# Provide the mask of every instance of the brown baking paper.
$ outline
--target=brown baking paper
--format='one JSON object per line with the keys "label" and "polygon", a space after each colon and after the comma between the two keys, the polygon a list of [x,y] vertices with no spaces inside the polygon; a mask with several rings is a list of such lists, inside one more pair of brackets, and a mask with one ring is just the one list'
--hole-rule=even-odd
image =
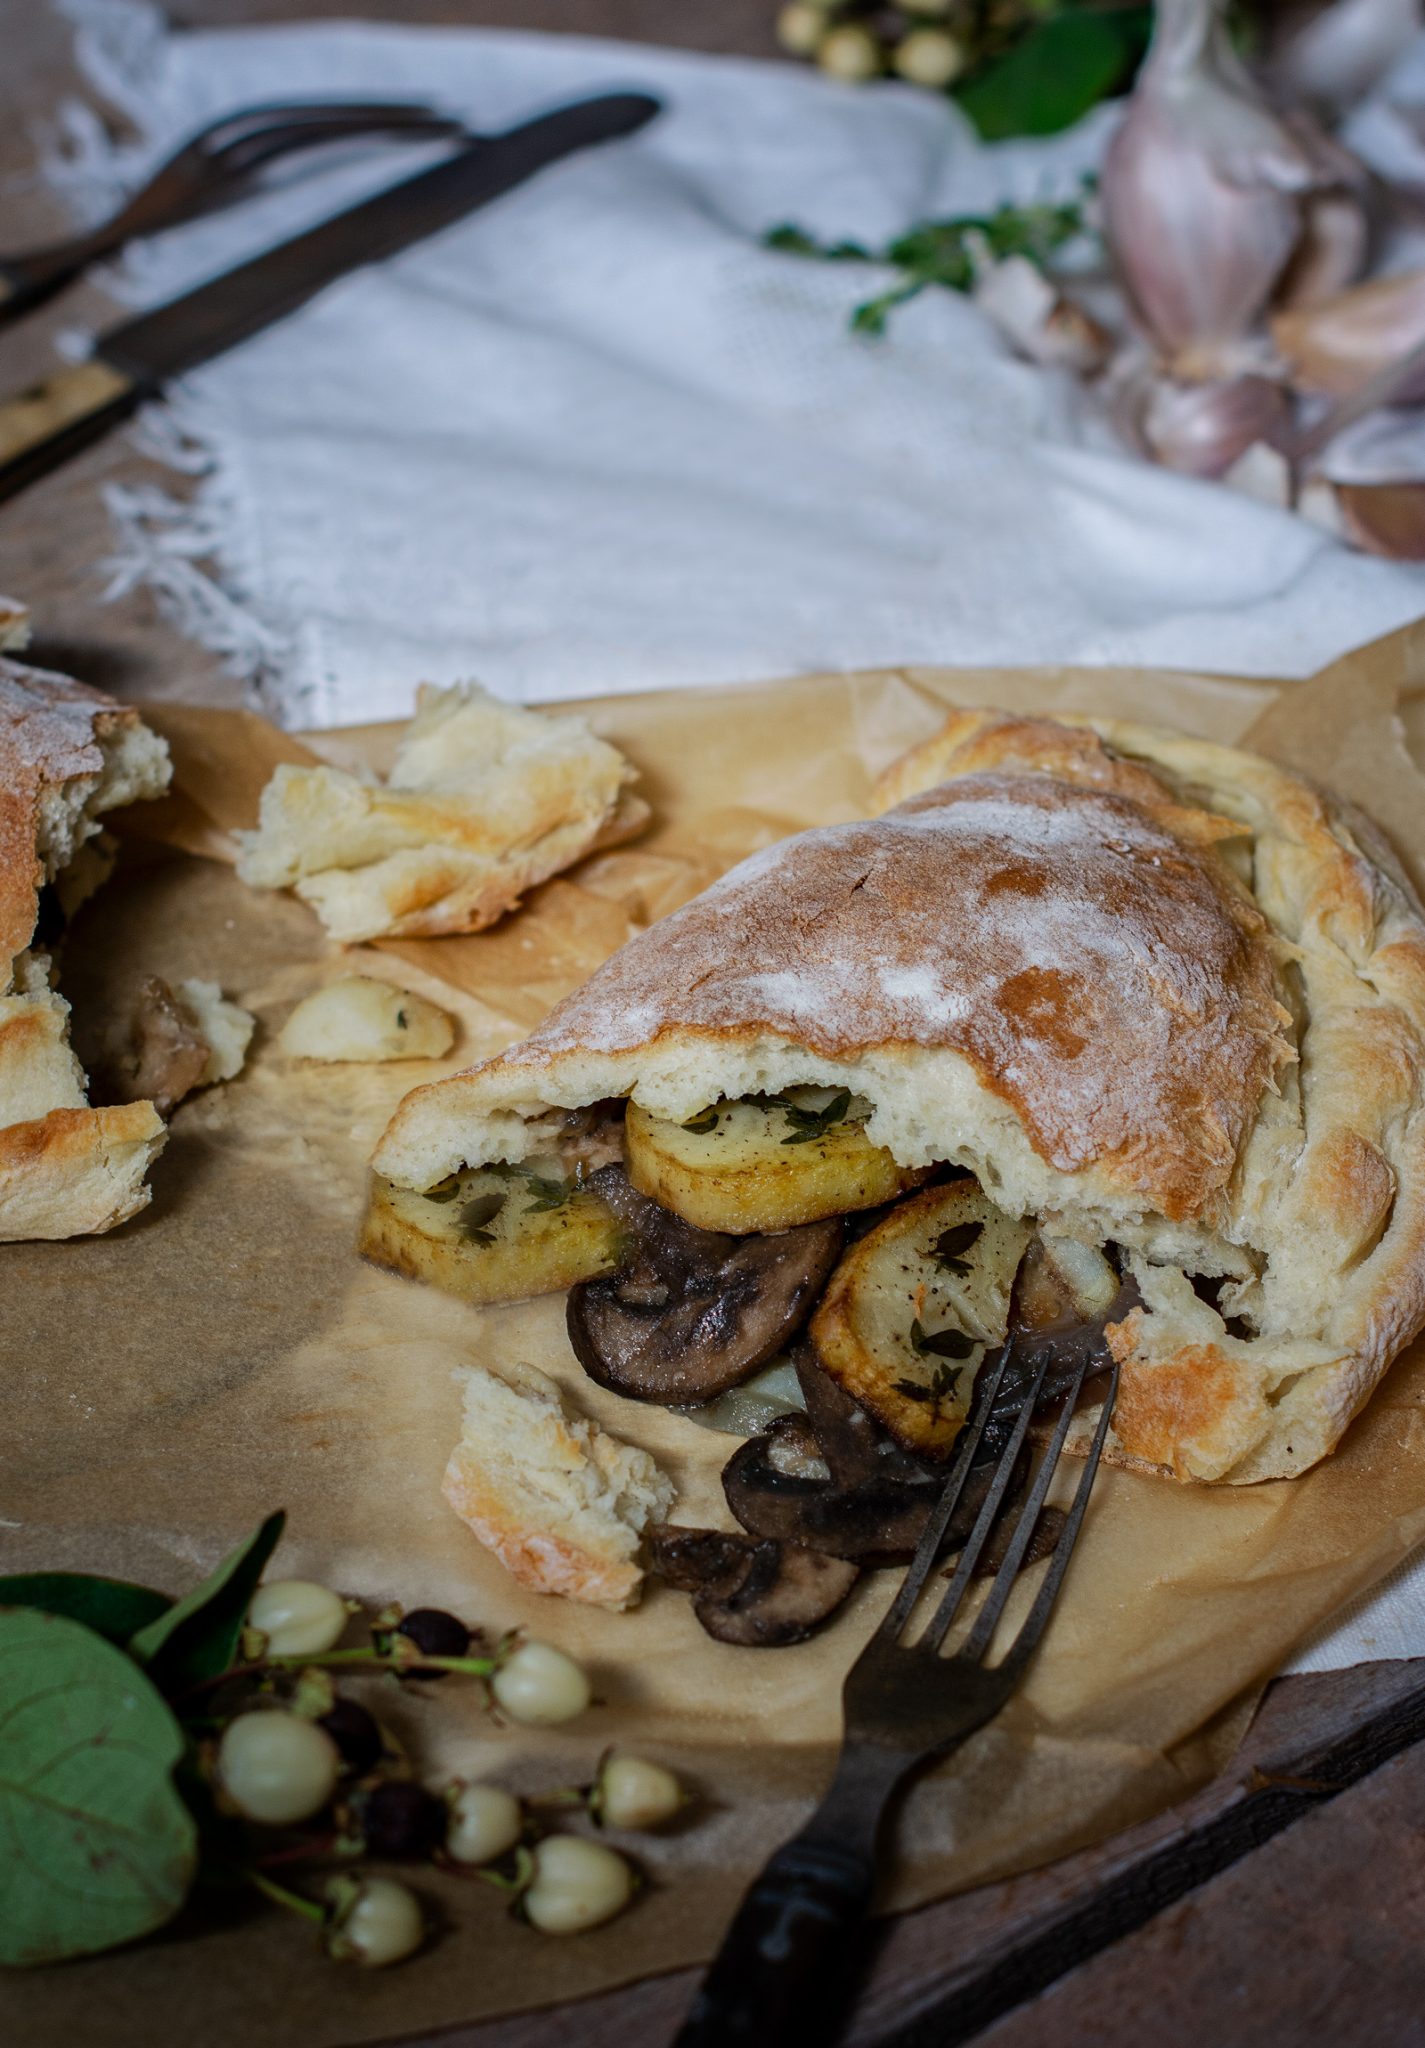
{"label": "brown baking paper", "polygon": [[[672,1414],[623,1402],[585,1380],[564,1339],[562,1297],[484,1313],[360,1264],[352,1253],[370,1145],[405,1088],[497,1049],[641,924],[679,903],[738,856],[791,830],[860,813],[873,775],[957,702],[1117,712],[1263,746],[1339,785],[1378,816],[1419,877],[1425,864],[1425,786],[1404,745],[1425,670],[1425,631],[1370,647],[1312,682],[1290,686],[1138,671],[900,671],[604,701],[580,708],[637,763],[656,821],[645,838],[548,885],[494,934],[360,951],[354,963],[438,995],[459,1012],[464,1037],[450,1062],[366,1068],[286,1066],[272,1039],[293,999],[350,966],[299,902],[245,889],[223,862],[273,763],[307,749],[252,718],[165,705],[152,714],[174,742],[179,787],[131,861],[73,932],[64,976],[80,1017],[119,1001],[146,973],[216,977],[261,1019],[246,1073],[179,1109],[148,1213],[105,1239],[0,1248],[0,1352],[8,1365],[0,1528],[2,1568],[93,1568],[182,1590],[277,1504],[291,1517],[277,1569],[327,1580],[367,1601],[446,1604],[494,1632],[518,1624],[587,1660],[602,1702],[572,1729],[499,1730],[458,1680],[410,1698],[378,1685],[377,1699],[435,1782],[453,1770],[537,1791],[584,1778],[608,1741],[669,1760],[699,1791],[699,1804],[673,1834],[631,1842],[651,1882],[634,1910],[603,1931],[552,1941],[512,1922],[486,1886],[420,1874],[451,1932],[417,1963],[367,1977],[322,1963],[304,1926],[264,1907],[242,1918],[191,1911],[169,1936],[118,1954],[8,1979],[0,1993],[17,2041],[202,2041],[209,2048],[359,2043],[566,1999],[705,1958],[759,1860],[802,1819],[829,1772],[841,1676],[888,1597],[894,1574],[865,1578],[841,1618],[813,1642],[776,1653],[725,1648],[702,1635],[684,1598],[655,1585],[638,1612],[616,1617],[521,1592],[443,1504],[439,1481],[460,1422],[455,1367],[529,1360],[556,1374],[581,1409],[656,1452],[678,1484],[678,1519],[726,1521],[717,1479],[731,1442]],[[1425,1358],[1419,1348],[1396,1366],[1334,1458],[1298,1482],[1207,1491],[1105,1470],[1054,1622],[1027,1684],[1000,1719],[916,1790],[902,1814],[884,1903],[899,1908],[1063,1855],[1182,1796],[1226,1763],[1261,1685],[1312,1627],[1425,1539]],[[386,728],[314,739],[326,758],[385,763],[393,734]]]}

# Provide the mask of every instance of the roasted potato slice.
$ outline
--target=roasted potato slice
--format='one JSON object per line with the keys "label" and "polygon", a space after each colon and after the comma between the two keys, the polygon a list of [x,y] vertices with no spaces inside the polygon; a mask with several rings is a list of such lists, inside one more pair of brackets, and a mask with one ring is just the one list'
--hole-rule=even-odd
{"label": "roasted potato slice", "polygon": [[1013,1280],[1031,1236],[1029,1225],[995,1207],[973,1179],[925,1190],[902,1203],[841,1258],[809,1329],[821,1367],[901,1443],[922,1457],[947,1458],[971,1406],[976,1375],[986,1354],[1006,1339]]}
{"label": "roasted potato slice", "polygon": [[465,1170],[426,1192],[413,1191],[375,1177],[359,1243],[361,1253],[376,1263],[472,1301],[494,1303],[559,1291],[613,1270],[618,1265],[622,1232],[616,1217],[596,1192],[563,1176],[556,1160],[536,1160],[514,1167],[505,1165]]}
{"label": "roasted potato slice", "polygon": [[635,1102],[629,1105],[625,1129],[627,1171],[634,1187],[701,1229],[736,1234],[773,1232],[879,1205],[925,1180],[926,1172],[900,1168],[888,1150],[870,1143],[864,1128],[869,1106],[844,1090],[805,1087],[777,1096],[718,1103],[684,1125],[655,1117]]}

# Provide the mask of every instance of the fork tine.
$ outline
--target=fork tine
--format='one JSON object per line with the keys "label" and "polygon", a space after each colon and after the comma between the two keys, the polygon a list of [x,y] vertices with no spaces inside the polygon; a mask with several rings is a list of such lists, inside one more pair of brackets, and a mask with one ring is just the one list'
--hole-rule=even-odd
{"label": "fork tine", "polygon": [[1030,1610],[1013,1644],[999,1667],[1008,1681],[1017,1675],[1032,1655],[1045,1629],[1079,1534],[1116,1402],[1121,1365],[1115,1360],[1094,1436],[1068,1515],[1044,1578]]}
{"label": "fork tine", "polygon": [[961,1552],[956,1569],[932,1619],[914,1646],[934,1656],[939,1650],[959,1608],[1006,1495],[1025,1439],[1050,1361],[1046,1351],[1031,1388],[1015,1420],[1013,1431],[1000,1458],[994,1479],[973,1528]]}
{"label": "fork tine", "polygon": [[890,1639],[898,1635],[916,1602],[939,1553],[950,1520],[962,1494],[974,1457],[989,1421],[1008,1362],[1009,1346],[1004,1346],[978,1418],[961,1443],[943,1491],[929,1517],[899,1592],[877,1631],[877,1637]]}
{"label": "fork tine", "polygon": [[1089,1362],[1084,1356],[1066,1392],[1055,1430],[1035,1478],[1020,1508],[1016,1526],[986,1598],[970,1632],[957,1654],[976,1661],[984,1655],[1017,1577],[1056,1471]]}

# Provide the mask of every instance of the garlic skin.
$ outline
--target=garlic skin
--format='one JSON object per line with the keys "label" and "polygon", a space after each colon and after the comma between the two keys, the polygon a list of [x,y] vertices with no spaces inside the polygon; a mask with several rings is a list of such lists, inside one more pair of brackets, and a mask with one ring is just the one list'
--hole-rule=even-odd
{"label": "garlic skin", "polygon": [[1103,368],[1113,345],[1108,332],[1075,302],[1063,295],[1035,264],[1022,255],[1012,255],[982,267],[974,286],[972,298],[1020,353],[1045,367],[1061,367],[1085,376]]}
{"label": "garlic skin", "polygon": [[1280,387],[1261,375],[1248,374],[1230,379],[1187,385],[1157,378],[1150,387],[1139,416],[1137,431],[1153,456],[1167,467],[1195,477],[1222,478],[1250,448],[1279,434],[1289,424],[1289,405]]}
{"label": "garlic skin", "polygon": [[1334,491],[1337,511],[1347,538],[1363,550],[1399,561],[1425,561],[1425,481],[1415,480],[1376,484],[1335,484]]}
{"label": "garlic skin", "polygon": [[1403,54],[1423,26],[1420,0],[1333,0],[1288,36],[1269,61],[1269,76],[1291,98],[1338,112],[1352,106],[1368,92]]}
{"label": "garlic skin", "polygon": [[1124,118],[1109,147],[1100,191],[1105,234],[1126,293],[1152,337],[1180,373],[1210,375],[1223,364],[1224,353],[1259,318],[1305,238],[1310,204],[1328,193],[1336,203],[1327,240],[1331,262],[1317,265],[1314,290],[1354,272],[1365,251],[1343,232],[1340,207],[1361,204],[1352,191],[1355,162],[1302,117],[1282,118],[1267,104],[1231,46],[1222,19],[1224,0],[1158,0],[1153,41]]}
{"label": "garlic skin", "polygon": [[[1319,304],[1280,311],[1271,322],[1272,341],[1288,365],[1293,385],[1304,391],[1345,398],[1362,388],[1371,378],[1425,344],[1425,269],[1383,277],[1336,295]],[[1392,394],[1392,403],[1425,403],[1425,369],[1419,370]]]}

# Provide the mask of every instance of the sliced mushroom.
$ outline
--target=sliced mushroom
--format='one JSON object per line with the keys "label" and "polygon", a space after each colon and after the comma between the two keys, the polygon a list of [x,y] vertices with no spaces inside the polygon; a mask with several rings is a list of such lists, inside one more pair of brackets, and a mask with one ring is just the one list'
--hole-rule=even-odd
{"label": "sliced mushroom", "polygon": [[1110,1303],[1096,1315],[1086,1318],[1064,1280],[1048,1261],[1037,1259],[1032,1245],[1017,1276],[1011,1310],[1008,1355],[984,1441],[992,1456],[1031,1391],[1036,1376],[1047,1357],[1047,1369],[1039,1398],[1040,1407],[1057,1402],[1073,1382],[1085,1360],[1090,1378],[1113,1363],[1105,1332],[1108,1325],[1121,1321],[1141,1299],[1133,1279],[1123,1280]]}
{"label": "sliced mushroom", "polygon": [[793,1415],[778,1419],[767,1432],[744,1443],[724,1467],[723,1484],[729,1507],[740,1524],[754,1536],[796,1544],[845,1559],[899,1557],[913,1550],[944,1481],[923,1477],[918,1484],[876,1479],[843,1490],[821,1463],[821,1477],[812,1476],[807,1464],[821,1454],[807,1418]]}
{"label": "sliced mushroom", "polygon": [[577,1357],[594,1381],[628,1397],[680,1407],[709,1401],[746,1379],[782,1349],[809,1314],[837,1258],[843,1234],[839,1220],[824,1221],[774,1235],[733,1236],[699,1230],[635,1191],[620,1166],[609,1166],[594,1174],[590,1185],[624,1225],[626,1250],[618,1272],[573,1289],[568,1302],[568,1332]]}
{"label": "sliced mushroom", "polygon": [[854,1564],[794,1545],[713,1531],[684,1529],[663,1525],[648,1532],[652,1569],[673,1585],[693,1594],[693,1610],[702,1627],[718,1641],[748,1647],[777,1647],[804,1640],[842,1605],[860,1573]]}
{"label": "sliced mushroom", "polygon": [[899,1444],[821,1367],[812,1344],[804,1337],[793,1347],[792,1357],[810,1423],[834,1481],[843,1490],[871,1482],[919,1483],[927,1477],[927,1467]]}

